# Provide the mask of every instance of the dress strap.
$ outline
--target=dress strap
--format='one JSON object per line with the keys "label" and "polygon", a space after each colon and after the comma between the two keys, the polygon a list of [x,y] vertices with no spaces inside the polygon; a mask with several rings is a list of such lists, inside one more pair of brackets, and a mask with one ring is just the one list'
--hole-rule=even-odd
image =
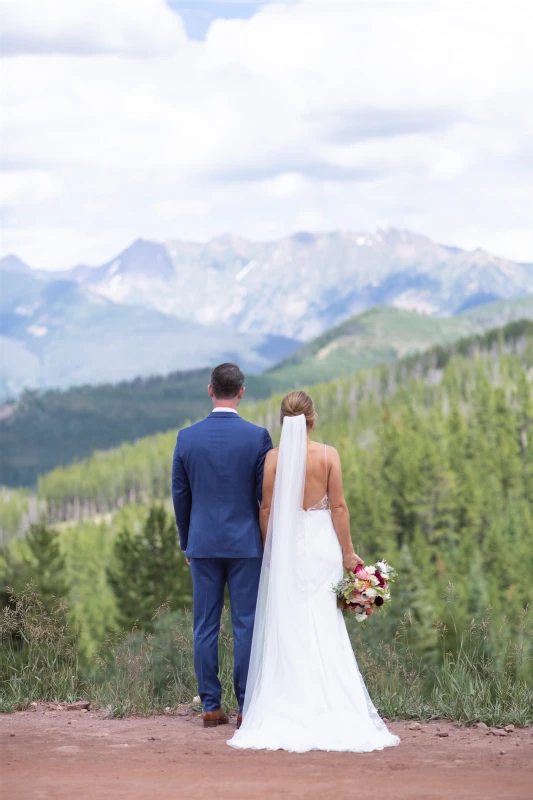
{"label": "dress strap", "polygon": [[328,487],[328,473],[327,454],[327,445],[324,445],[325,451],[325,460],[326,480],[326,493],[327,495]]}

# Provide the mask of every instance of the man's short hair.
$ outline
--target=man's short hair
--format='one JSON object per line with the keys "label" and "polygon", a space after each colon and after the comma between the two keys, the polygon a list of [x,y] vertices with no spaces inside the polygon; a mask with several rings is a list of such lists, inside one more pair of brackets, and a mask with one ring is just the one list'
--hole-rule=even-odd
{"label": "man's short hair", "polygon": [[215,367],[211,373],[210,382],[214,395],[218,399],[231,399],[235,398],[243,387],[245,382],[245,377],[243,373],[237,365],[233,363],[224,363]]}

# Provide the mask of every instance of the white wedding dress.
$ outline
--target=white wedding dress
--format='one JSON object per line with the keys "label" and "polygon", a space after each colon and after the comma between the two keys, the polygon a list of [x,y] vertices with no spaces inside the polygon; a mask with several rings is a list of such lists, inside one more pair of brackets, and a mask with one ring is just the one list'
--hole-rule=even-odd
{"label": "white wedding dress", "polygon": [[262,569],[242,725],[228,743],[231,747],[302,752],[313,750],[367,752],[399,744],[399,738],[388,731],[371,701],[358,668],[341,612],[331,587],[343,577],[342,553],[332,522],[327,494],[322,502],[305,512],[302,507],[307,464],[307,433],[304,415],[284,418],[270,521]]}

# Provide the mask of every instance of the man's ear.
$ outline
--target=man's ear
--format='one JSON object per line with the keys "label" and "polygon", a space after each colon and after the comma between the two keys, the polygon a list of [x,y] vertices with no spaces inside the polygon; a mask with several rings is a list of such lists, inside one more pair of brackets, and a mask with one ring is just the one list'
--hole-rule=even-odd
{"label": "man's ear", "polygon": [[209,396],[213,399],[215,397],[211,384],[209,384],[208,387],[208,392]]}
{"label": "man's ear", "polygon": [[246,388],[247,387],[243,386],[238,395],[239,399],[242,399],[243,395],[244,396],[246,389]]}

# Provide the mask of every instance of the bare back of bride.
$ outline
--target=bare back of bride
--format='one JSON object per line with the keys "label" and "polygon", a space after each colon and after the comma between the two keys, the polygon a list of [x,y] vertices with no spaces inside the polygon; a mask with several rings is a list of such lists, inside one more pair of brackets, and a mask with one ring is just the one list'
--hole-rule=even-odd
{"label": "bare back of bride", "polygon": [[281,409],[282,433],[279,449],[269,452],[265,464],[261,525],[265,549],[261,576],[242,724],[228,744],[236,748],[277,749],[299,752],[314,750],[365,752],[399,744],[399,739],[388,731],[371,701],[358,668],[341,612],[331,587],[343,577],[343,565],[352,571],[361,560],[354,552],[350,537],[349,514],[343,495],[340,459],[335,449],[311,440],[316,418],[313,402],[305,392],[297,391],[284,398]]}

